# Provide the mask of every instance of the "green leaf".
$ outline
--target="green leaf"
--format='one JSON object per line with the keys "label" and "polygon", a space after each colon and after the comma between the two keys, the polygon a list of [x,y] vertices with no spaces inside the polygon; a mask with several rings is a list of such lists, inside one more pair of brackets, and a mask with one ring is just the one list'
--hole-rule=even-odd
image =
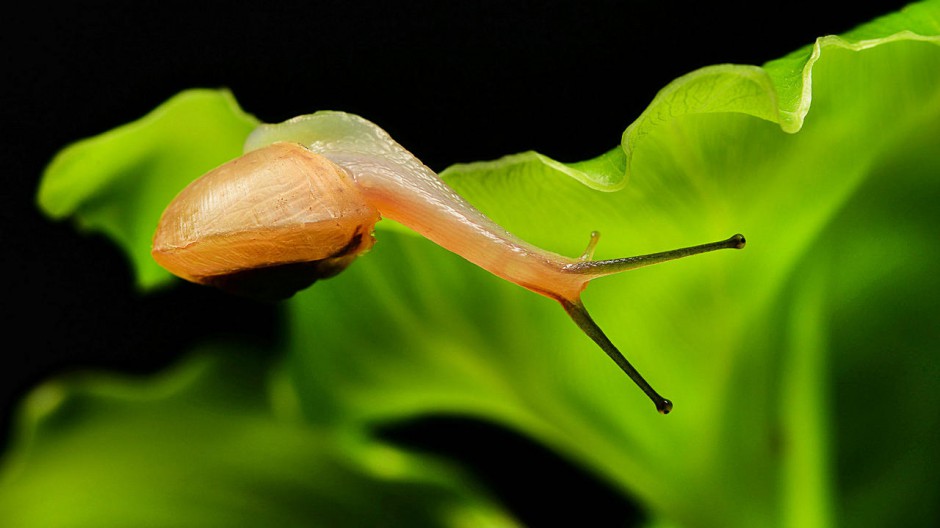
{"label": "green leaf", "polygon": [[[668,85],[624,135],[624,146],[583,164],[562,165],[534,152],[452,167],[442,173],[452,186],[508,229],[541,246],[570,255],[579,255],[593,229],[602,232],[597,259],[639,254],[745,233],[750,244],[742,253],[709,255],[596,281],[585,293],[585,302],[601,326],[658,388],[676,402],[676,411],[665,420],[602,353],[551,302],[494,279],[425,242],[383,233],[373,252],[335,281],[322,283],[291,301],[295,379],[311,419],[375,421],[438,413],[469,414],[517,428],[595,470],[669,520],[683,526],[826,525],[841,519],[853,525],[883,526],[939,517],[940,478],[925,469],[940,462],[924,445],[934,445],[940,431],[935,352],[938,284],[926,271],[937,267],[935,238],[940,110],[940,9],[935,2],[918,5],[840,37],[822,37],[800,61],[793,56],[761,67],[720,66],[693,72]],[[859,366],[859,328],[879,328],[865,333],[866,362]],[[891,388],[878,381],[885,369],[900,368]],[[893,286],[876,288],[880,296],[861,296],[889,276]],[[867,387],[845,381],[846,372],[865,376]],[[878,463],[879,471],[866,471],[862,451]],[[888,321],[906,329],[903,341],[889,329]],[[921,443],[905,437],[903,431],[916,431]],[[913,453],[898,461],[897,448]]]}
{"label": "green leaf", "polygon": [[168,203],[187,184],[205,172],[241,154],[243,141],[258,123],[255,118],[243,112],[228,91],[199,89],[182,92],[139,120],[97,136],[77,142],[60,151],[45,170],[38,193],[38,202],[43,211],[52,218],[72,218],[85,230],[104,232],[120,244],[131,258],[139,286],[145,289],[166,282],[171,276],[156,264],[150,256],[150,243],[159,218]]}
{"label": "green leaf", "polygon": [[269,368],[248,353],[229,347],[196,355],[181,366],[155,379],[132,380],[90,376],[48,382],[33,393],[25,404],[19,441],[6,461],[0,487],[0,526],[126,527],[391,526],[516,526],[451,467],[442,462],[354,436],[306,426],[290,413],[290,388],[268,379]]}

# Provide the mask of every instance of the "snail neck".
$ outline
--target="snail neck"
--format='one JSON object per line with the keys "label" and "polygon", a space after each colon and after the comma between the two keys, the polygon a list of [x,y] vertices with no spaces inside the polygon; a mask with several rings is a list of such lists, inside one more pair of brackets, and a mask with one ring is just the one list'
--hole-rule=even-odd
{"label": "snail neck", "polygon": [[388,159],[365,163],[361,159],[354,163],[341,163],[355,178],[365,199],[386,217],[404,225],[444,248],[504,279],[551,298],[576,300],[589,279],[585,275],[568,271],[579,261],[537,247],[515,236],[490,219],[443,182],[435,173],[415,159],[420,166],[389,166]]}

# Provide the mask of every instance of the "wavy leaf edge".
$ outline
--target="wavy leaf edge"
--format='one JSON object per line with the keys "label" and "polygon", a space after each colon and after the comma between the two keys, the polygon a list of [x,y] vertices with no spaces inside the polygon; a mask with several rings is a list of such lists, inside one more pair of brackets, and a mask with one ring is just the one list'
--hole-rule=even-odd
{"label": "wavy leaf edge", "polygon": [[[593,159],[580,162],[560,162],[546,155],[533,151],[511,154],[492,160],[455,164],[440,172],[447,181],[498,170],[506,171],[508,167],[534,163],[541,164],[551,171],[567,176],[592,189],[604,192],[614,192],[622,189],[629,183],[632,161],[643,139],[653,128],[667,124],[669,120],[686,115],[723,112],[744,114],[776,123],[784,133],[796,134],[801,130],[812,105],[813,95],[813,70],[822,57],[826,48],[839,48],[858,52],[894,42],[920,41],[940,45],[940,35],[925,35],[906,30],[884,37],[856,40],[836,35],[830,35],[817,38],[815,43],[762,66],[727,64],[705,66],[677,78],[660,90],[642,113],[623,133],[620,146]],[[670,101],[684,98],[695,84],[728,75],[737,76],[729,80],[756,86],[762,90],[763,106],[748,110],[737,108],[734,100],[722,101],[701,101],[697,107],[684,112],[672,113],[666,107]],[[787,60],[808,53],[804,65],[798,72],[800,87],[800,96],[793,108],[785,108],[779,101],[779,81],[775,81],[767,70],[767,65]],[[584,169],[605,158],[622,157],[623,173],[616,175]]]}

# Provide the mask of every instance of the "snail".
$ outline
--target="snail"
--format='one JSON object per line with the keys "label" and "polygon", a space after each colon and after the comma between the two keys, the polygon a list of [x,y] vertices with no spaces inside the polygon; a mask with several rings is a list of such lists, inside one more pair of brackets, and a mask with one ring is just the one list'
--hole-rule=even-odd
{"label": "snail", "polygon": [[285,298],[323,278],[333,277],[374,245],[373,227],[382,217],[391,218],[497,276],[559,302],[577,326],[602,348],[653,402],[660,413],[668,414],[673,403],[657,393],[606,336],[584,308],[579,295],[591,280],[640,267],[720,249],[745,247],[745,238],[739,234],[722,241],[652,254],[609,260],[591,260],[599,236],[594,232],[585,253],[573,259],[529,245],[502,228],[452,190],[431,170],[375,124],[356,115],[332,111],[322,111],[276,124],[259,126],[246,141],[245,154],[206,173],[179,193],[163,213],[153,239],[152,256],[160,265],[181,278],[242,295],[276,300]]}

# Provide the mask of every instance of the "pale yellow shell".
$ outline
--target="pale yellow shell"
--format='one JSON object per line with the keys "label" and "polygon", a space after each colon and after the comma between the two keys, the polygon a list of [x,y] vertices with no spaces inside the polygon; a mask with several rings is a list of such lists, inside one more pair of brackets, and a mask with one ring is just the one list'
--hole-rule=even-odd
{"label": "pale yellow shell", "polygon": [[344,170],[325,158],[293,143],[275,143],[264,148],[250,152],[209,172],[185,188],[164,211],[154,236],[152,253],[155,260],[174,274],[194,282],[219,286],[219,282],[246,272],[278,269],[286,265],[305,266],[307,270],[318,275],[310,278],[305,286],[317,278],[334,274],[341,270],[358,254],[372,247],[372,228],[380,218],[378,211],[364,201],[354,181]]}

